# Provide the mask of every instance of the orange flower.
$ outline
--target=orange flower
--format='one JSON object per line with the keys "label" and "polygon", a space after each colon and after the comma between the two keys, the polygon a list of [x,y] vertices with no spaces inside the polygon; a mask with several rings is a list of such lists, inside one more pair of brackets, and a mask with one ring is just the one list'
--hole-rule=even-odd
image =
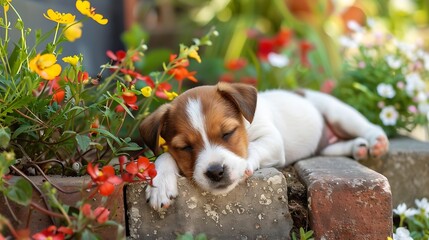
{"label": "orange flower", "polygon": [[194,82],[198,82],[198,81],[195,77],[196,71],[189,72],[187,68],[185,68],[189,66],[189,61],[186,59],[182,59],[176,60],[177,55],[171,54],[170,57],[170,62],[174,62],[174,68],[169,71],[168,73],[174,77],[177,81],[183,81],[184,79],[188,79]]}

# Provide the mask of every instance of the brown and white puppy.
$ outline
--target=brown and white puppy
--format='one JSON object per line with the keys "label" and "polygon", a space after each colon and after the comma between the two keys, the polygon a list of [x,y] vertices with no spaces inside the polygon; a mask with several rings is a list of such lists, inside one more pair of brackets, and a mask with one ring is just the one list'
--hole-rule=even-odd
{"label": "brown and white puppy", "polygon": [[350,156],[358,160],[369,156],[378,157],[386,153],[388,149],[388,139],[381,128],[371,123],[354,109],[329,95],[305,89],[299,94],[282,90],[274,90],[258,93],[255,88],[248,85],[220,83],[214,86],[200,86],[187,91],[168,104],[163,105],[143,121],[139,129],[146,145],[157,154],[159,150],[158,142],[160,135],[165,139],[169,150],[159,156],[155,163],[158,173],[153,183],[154,187],[147,187],[146,195],[151,206],[156,209],[169,206],[173,198],[177,196],[177,176],[181,174],[193,181],[204,190],[216,194],[223,194],[229,192],[241,181],[252,174],[257,169],[267,167],[283,167],[301,159],[315,155]]}

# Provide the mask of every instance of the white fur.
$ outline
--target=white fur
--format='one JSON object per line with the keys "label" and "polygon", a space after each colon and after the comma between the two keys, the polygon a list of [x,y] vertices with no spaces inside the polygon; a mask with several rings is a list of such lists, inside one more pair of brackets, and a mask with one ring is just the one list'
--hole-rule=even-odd
{"label": "white fur", "polygon": [[[279,90],[272,90],[258,94],[257,108],[252,124],[246,124],[249,140],[248,159],[243,159],[221,146],[211,145],[207,137],[200,99],[190,99],[186,108],[190,124],[201,133],[204,141],[204,150],[199,153],[194,172],[194,179],[202,188],[215,194],[228,192],[235,187],[243,177],[252,174],[257,168],[274,167],[282,167],[293,163],[298,160],[314,155],[318,149],[319,142],[322,136],[325,120],[334,125],[339,125],[345,130],[357,138],[332,144],[319,152],[323,155],[352,156],[357,160],[357,153],[360,148],[371,150],[378,142],[380,137],[385,138],[388,145],[386,136],[381,128],[371,123],[354,109],[331,96],[310,90],[305,90],[305,98],[290,92]],[[161,203],[165,206],[171,203],[170,196],[177,196],[177,179],[178,170],[175,162],[169,154],[165,152],[156,162],[158,175],[154,180],[154,188],[148,187],[147,192],[152,207],[158,209]],[[208,166],[214,163],[218,163],[227,166],[230,170],[231,185],[222,191],[211,188],[211,184],[204,174]]]}

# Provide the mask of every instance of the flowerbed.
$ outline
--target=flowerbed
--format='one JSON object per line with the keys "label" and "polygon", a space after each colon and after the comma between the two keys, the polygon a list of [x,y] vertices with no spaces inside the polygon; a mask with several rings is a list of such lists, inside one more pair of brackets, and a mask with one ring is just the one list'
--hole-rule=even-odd
{"label": "flowerbed", "polygon": [[[62,56],[62,43],[66,41],[78,41],[84,32],[82,28],[85,21],[94,21],[102,25],[108,24],[108,19],[96,11],[88,0],[76,0],[77,16],[73,13],[62,13],[50,8],[43,14],[48,24],[52,24],[52,30],[44,33],[39,30],[33,31],[25,25],[19,13],[11,0],[1,0],[4,16],[0,22],[4,36],[0,44],[0,191],[6,203],[10,201],[26,206],[30,206],[31,211],[38,211],[58,220],[59,224],[53,225],[38,233],[31,233],[28,226],[23,229],[16,229],[10,220],[0,215],[0,224],[6,232],[0,232],[0,239],[10,236],[17,239],[75,238],[98,239],[94,229],[104,225],[119,225],[109,219],[110,212],[105,206],[115,190],[121,189],[126,183],[138,181],[149,184],[156,175],[156,170],[152,162],[153,156],[132,140],[131,136],[137,129],[140,121],[152,111],[155,105],[172,100],[181,92],[183,81],[187,79],[196,82],[195,72],[188,69],[190,60],[201,61],[198,51],[201,46],[210,45],[210,38],[218,33],[213,30],[189,46],[181,45],[177,54],[171,54],[159,71],[155,71],[145,74],[138,71],[135,66],[143,57],[147,46],[140,41],[125,51],[107,51],[107,61],[96,76],[91,76],[85,69],[84,54],[80,53],[70,56]],[[48,174],[58,174],[76,176],[87,174],[92,178],[80,191],[89,193],[74,205],[67,205],[58,200],[57,193],[60,189],[49,181]],[[42,175],[48,180],[39,189],[27,176]],[[32,201],[33,188],[37,190],[44,200],[44,207]],[[93,208],[88,204],[94,196],[102,196],[101,204]],[[20,39],[14,43],[10,40],[11,31],[19,31]],[[27,42],[27,37],[34,33],[35,43]],[[133,122],[132,128],[124,128],[124,121]],[[9,17],[12,13],[18,20],[14,23],[9,22]],[[15,181],[10,180],[12,175],[18,175],[22,177]],[[123,232],[116,237],[124,238]],[[112,159],[119,159],[114,165]]]}

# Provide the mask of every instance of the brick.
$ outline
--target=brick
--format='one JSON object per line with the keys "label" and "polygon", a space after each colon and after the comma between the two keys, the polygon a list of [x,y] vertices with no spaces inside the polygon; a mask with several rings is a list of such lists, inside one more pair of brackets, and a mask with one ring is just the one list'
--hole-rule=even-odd
{"label": "brick", "polygon": [[390,149],[388,155],[387,155],[381,159],[370,159],[361,163],[384,175],[389,181],[391,188],[393,200],[393,206],[395,207],[401,203],[405,203],[409,206],[414,206],[414,200],[429,196],[429,169],[429,142],[424,142],[406,137],[398,137],[390,140]]}
{"label": "brick", "polygon": [[189,232],[194,234],[205,233],[209,239],[289,239],[289,233],[292,227],[292,222],[287,203],[287,187],[284,175],[274,168],[266,168],[258,171],[244,183],[237,186],[233,191],[226,195],[216,196],[203,192],[184,178],[179,178],[179,196],[167,211],[160,213],[152,210],[145,200],[143,185],[135,184],[129,185],[126,189],[130,235],[130,239],[175,239],[177,234],[183,234]]}
{"label": "brick", "polygon": [[350,159],[342,157],[317,157],[301,161],[295,164],[295,168],[307,187],[307,193],[309,205],[310,219],[310,225],[314,233],[315,239],[335,239],[362,240],[366,239],[375,240],[386,240],[387,237],[392,235],[392,198],[389,184],[386,178],[382,175]]}
{"label": "brick", "polygon": [[[18,229],[26,228],[27,220],[32,234],[36,233],[53,224],[52,220],[48,216],[37,211],[32,211],[30,218],[29,217],[29,207],[24,207],[9,201],[12,209],[17,218],[21,222],[14,221],[4,202],[4,198],[0,197],[0,213],[9,219],[14,227]],[[54,183],[66,191],[79,191],[74,193],[62,193],[58,190],[58,198],[62,203],[73,206],[79,201],[88,196],[88,192],[81,192],[80,190],[90,181],[90,177],[68,177],[52,176],[48,178]],[[122,189],[118,189],[109,199],[110,199],[107,203],[107,207],[111,213],[109,219],[117,222],[125,227],[125,212],[124,197]],[[114,239],[117,233],[117,228],[113,226],[100,228],[97,232],[104,239]],[[45,207],[43,200],[36,190],[33,190],[33,201],[34,201],[41,206]],[[101,195],[97,194],[90,202],[93,207],[93,209],[101,204]],[[29,177],[36,185],[41,186],[44,180],[44,178],[40,176]]]}

